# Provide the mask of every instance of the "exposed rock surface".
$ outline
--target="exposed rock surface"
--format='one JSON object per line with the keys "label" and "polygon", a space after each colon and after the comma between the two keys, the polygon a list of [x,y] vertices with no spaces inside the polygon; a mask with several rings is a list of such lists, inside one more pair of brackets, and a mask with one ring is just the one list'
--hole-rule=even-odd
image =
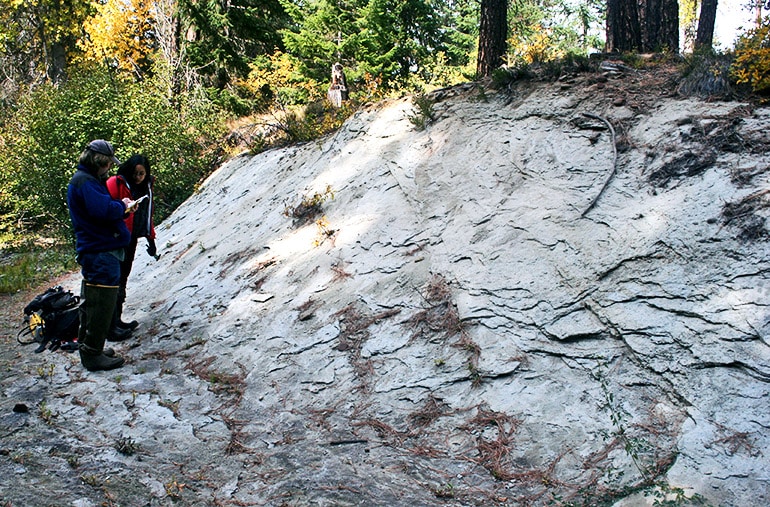
{"label": "exposed rock surface", "polygon": [[[592,83],[590,76],[575,84],[521,82],[498,94],[466,85],[434,94],[436,120],[418,132],[409,118],[417,114],[407,99],[376,104],[352,117],[338,133],[322,141],[233,159],[215,172],[195,194],[158,228],[159,262],[139,252],[130,283],[126,313],[142,322],[136,339],[117,347],[129,364],[110,373],[85,373],[74,355],[5,347],[0,415],[0,502],[4,505],[191,505],[647,505],[665,496],[684,505],[696,501],[723,506],[767,505],[770,501],[770,334],[768,240],[764,222],[768,210],[770,110],[736,102],[713,103],[674,97],[667,85],[626,93],[642,76]],[[29,407],[29,413],[12,412],[17,403]],[[78,275],[64,281],[78,288]]]}

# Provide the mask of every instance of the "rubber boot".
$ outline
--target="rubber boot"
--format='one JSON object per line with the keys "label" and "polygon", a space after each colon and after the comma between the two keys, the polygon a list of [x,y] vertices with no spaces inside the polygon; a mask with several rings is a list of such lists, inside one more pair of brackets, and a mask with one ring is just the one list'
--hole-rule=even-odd
{"label": "rubber boot", "polygon": [[[78,344],[83,343],[85,336],[85,327],[84,323],[86,322],[85,311],[85,297],[86,299],[85,281],[81,282],[80,301],[80,305],[78,309],[79,317],[78,340]],[[103,354],[109,357],[113,357],[116,355],[114,349],[107,347],[103,348]]]}
{"label": "rubber boot", "polygon": [[116,316],[114,320],[114,327],[125,329],[132,331],[138,327],[139,323],[135,320],[128,322],[124,322],[122,319],[122,313],[124,304],[126,297],[126,287],[122,285],[119,289],[117,302],[116,305]]}
{"label": "rubber boot", "polygon": [[79,332],[79,351],[82,365],[90,371],[110,370],[124,365],[124,359],[119,356],[107,356],[104,352],[104,346],[111,322],[117,297],[118,287],[106,287],[86,284],[82,287],[84,291],[81,303],[82,315]]}

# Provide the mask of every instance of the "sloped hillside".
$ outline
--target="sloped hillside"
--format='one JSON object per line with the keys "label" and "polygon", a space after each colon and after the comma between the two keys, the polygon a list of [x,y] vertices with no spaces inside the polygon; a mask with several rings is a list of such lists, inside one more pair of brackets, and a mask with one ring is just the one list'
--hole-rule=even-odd
{"label": "sloped hillside", "polygon": [[[672,78],[646,73],[577,76],[556,83],[518,82],[497,93],[472,84],[433,93],[435,120],[419,131],[409,119],[417,114],[409,99],[374,104],[354,115],[338,133],[319,142],[238,157],[224,165],[158,229],[159,261],[139,253],[130,282],[126,313],[142,322],[136,339],[117,347],[129,364],[114,373],[86,373],[72,355],[24,352],[3,381],[0,497],[14,505],[464,505],[646,505],[666,498],[678,505],[760,506],[770,502],[770,348],[768,236],[770,109],[739,103],[677,98]],[[29,414],[11,412],[18,402],[33,407]]]}

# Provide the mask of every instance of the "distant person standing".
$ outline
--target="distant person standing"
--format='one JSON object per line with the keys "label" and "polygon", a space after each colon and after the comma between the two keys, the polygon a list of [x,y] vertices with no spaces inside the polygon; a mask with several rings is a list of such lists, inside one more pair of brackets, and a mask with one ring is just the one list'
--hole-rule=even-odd
{"label": "distant person standing", "polygon": [[335,107],[340,108],[343,102],[349,100],[349,93],[345,76],[342,65],[338,62],[331,67],[331,83],[327,95],[328,99]]}
{"label": "distant person standing", "polygon": [[133,330],[139,325],[135,320],[128,323],[122,321],[122,311],[126,296],[127,281],[131,271],[139,238],[147,238],[147,252],[151,257],[159,258],[155,241],[156,234],[154,229],[153,214],[154,209],[153,194],[154,178],[150,173],[150,162],[144,155],[134,154],[130,158],[120,165],[116,175],[111,177],[107,181],[107,187],[110,194],[114,199],[128,199],[135,201],[141,200],[136,207],[134,212],[125,217],[125,223],[131,235],[130,241],[125,250],[125,257],[120,266],[120,284],[111,333],[118,333],[122,330]]}
{"label": "distant person standing", "polygon": [[131,213],[132,199],[115,200],[111,197],[105,184],[110,167],[121,162],[115,157],[113,146],[109,142],[99,139],[90,142],[80,156],[78,167],[68,186],[67,193],[67,202],[76,240],[77,260],[80,265],[83,279],[81,291],[80,322],[78,338],[81,363],[88,371],[110,370],[122,366],[125,360],[110,349],[104,348],[115,309],[120,281],[120,263],[124,256],[124,248],[129,244],[130,234],[124,222],[125,213]]}

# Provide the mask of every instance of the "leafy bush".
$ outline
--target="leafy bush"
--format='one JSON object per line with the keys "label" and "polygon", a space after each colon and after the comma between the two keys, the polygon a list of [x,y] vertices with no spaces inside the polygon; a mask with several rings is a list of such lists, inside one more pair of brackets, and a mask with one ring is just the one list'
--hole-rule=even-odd
{"label": "leafy bush", "polygon": [[765,17],[762,23],[756,28],[747,32],[739,38],[735,50],[735,59],[731,68],[731,75],[738,84],[748,83],[755,92],[763,94],[770,94],[770,17]]}
{"label": "leafy bush", "polygon": [[151,160],[153,173],[157,178],[156,190],[157,222],[180,204],[193,192],[195,185],[212,167],[216,153],[205,148],[223,132],[224,122],[201,91],[178,96],[173,103],[166,98],[164,83],[151,79],[138,83],[120,80],[111,71],[95,68],[86,68],[74,72],[67,83],[60,86],[44,85],[22,97],[15,108],[0,119],[0,164],[4,168],[0,175],[0,213],[6,226],[14,229],[16,233],[35,231],[62,237],[69,236],[69,218],[66,202],[66,188],[82,151],[91,139],[105,138],[114,144],[118,158],[124,159],[135,153],[143,153]]}
{"label": "leafy bush", "polygon": [[251,126],[258,132],[249,143],[249,148],[252,153],[258,153],[267,149],[284,146],[295,143],[307,142],[324,136],[338,129],[360,104],[354,100],[347,101],[339,108],[333,107],[328,101],[320,100],[303,106],[295,106],[291,108],[283,107],[280,103],[276,103],[274,109],[270,114],[257,118]]}
{"label": "leafy bush", "polygon": [[240,85],[260,100],[255,105],[255,110],[265,110],[272,106],[274,101],[285,106],[304,104],[322,98],[325,92],[322,85],[311,79],[304,78],[301,73],[301,64],[297,59],[287,54],[278,51],[271,55],[265,55],[255,58],[251,65],[251,70],[247,79],[243,80]]}

